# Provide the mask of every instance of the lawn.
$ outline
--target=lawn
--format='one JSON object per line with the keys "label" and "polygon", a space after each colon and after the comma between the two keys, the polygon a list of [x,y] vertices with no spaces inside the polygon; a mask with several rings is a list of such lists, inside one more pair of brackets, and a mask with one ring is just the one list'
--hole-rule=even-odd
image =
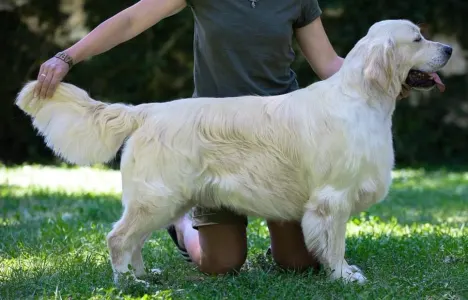
{"label": "lawn", "polygon": [[262,220],[252,219],[249,226],[249,249],[248,260],[240,274],[216,277],[202,275],[180,257],[166,232],[156,232],[145,246],[143,254],[148,267],[161,269],[161,274],[151,277],[152,285],[148,291],[136,290],[123,292],[114,288],[105,240],[105,236],[121,214],[119,172],[101,169],[74,168],[70,169],[26,166],[19,168],[0,168],[0,299],[144,299],[335,299],[468,299],[468,173],[443,171],[397,170],[391,192],[386,201],[351,219],[348,227],[346,256],[349,262],[361,267],[370,282],[362,286],[328,281],[323,275],[312,272],[297,274],[280,270],[262,255],[269,244],[268,232]]}

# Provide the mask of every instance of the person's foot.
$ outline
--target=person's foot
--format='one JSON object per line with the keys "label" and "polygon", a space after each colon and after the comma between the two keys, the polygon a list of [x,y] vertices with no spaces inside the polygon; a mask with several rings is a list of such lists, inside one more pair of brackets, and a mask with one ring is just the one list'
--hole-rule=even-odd
{"label": "person's foot", "polygon": [[179,252],[184,258],[187,262],[192,262],[192,261],[185,247],[184,240],[182,232],[179,228],[184,228],[186,222],[189,221],[186,217],[187,216],[183,216],[183,217],[176,222],[176,223],[169,226],[166,229],[177,248]]}

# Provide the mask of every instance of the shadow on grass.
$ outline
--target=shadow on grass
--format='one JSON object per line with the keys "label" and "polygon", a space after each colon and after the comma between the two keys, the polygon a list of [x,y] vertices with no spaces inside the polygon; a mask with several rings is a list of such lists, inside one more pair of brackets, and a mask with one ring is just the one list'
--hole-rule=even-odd
{"label": "shadow on grass", "polygon": [[80,192],[54,191],[36,188],[32,189],[11,185],[0,185],[0,194],[2,197],[0,200],[0,207],[2,210],[4,220],[12,219],[17,223],[22,223],[23,217],[26,224],[34,220],[41,220],[45,218],[61,217],[87,219],[99,222],[108,222],[114,220],[119,217],[122,209],[119,195],[88,192]]}
{"label": "shadow on grass", "polygon": [[[10,259],[29,254],[34,255],[47,247],[47,245],[67,251],[75,246],[73,242],[79,243],[79,236],[98,231],[102,234],[110,229],[113,222],[117,221],[120,217],[122,209],[119,197],[115,195],[111,195],[87,193],[76,193],[56,192],[38,189],[27,189],[16,186],[0,185],[0,206],[1,210],[0,219],[0,235],[2,239],[0,246],[0,259]],[[76,241],[69,238],[76,237]],[[95,238],[102,239],[101,235]],[[75,233],[70,236],[70,232]]]}

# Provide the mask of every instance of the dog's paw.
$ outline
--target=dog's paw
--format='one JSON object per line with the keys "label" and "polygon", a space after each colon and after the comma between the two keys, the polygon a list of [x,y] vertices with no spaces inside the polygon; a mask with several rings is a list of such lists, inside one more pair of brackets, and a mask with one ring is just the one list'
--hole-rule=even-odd
{"label": "dog's paw", "polygon": [[123,290],[146,290],[150,287],[150,283],[144,280],[143,280],[136,278],[134,274],[130,272],[126,272],[128,273],[115,273],[114,276],[114,282],[117,287]]}
{"label": "dog's paw", "polygon": [[160,275],[162,274],[162,270],[158,268],[154,268],[150,270],[149,273],[149,274],[154,275]]}
{"label": "dog's paw", "polygon": [[363,273],[358,267],[354,265],[351,265],[346,268],[343,269],[343,279],[347,282],[356,282],[360,284],[364,284],[367,280]]}
{"label": "dog's paw", "polygon": [[134,283],[135,287],[139,288],[148,289],[150,287],[150,283],[144,280],[138,279],[134,279]]}
{"label": "dog's paw", "polygon": [[360,284],[364,284],[367,280],[367,279],[363,274],[363,273],[357,266],[353,265],[345,265],[347,266],[343,267],[340,271],[336,270],[332,272],[331,276],[334,280],[338,279],[342,279],[345,283],[356,282]]}

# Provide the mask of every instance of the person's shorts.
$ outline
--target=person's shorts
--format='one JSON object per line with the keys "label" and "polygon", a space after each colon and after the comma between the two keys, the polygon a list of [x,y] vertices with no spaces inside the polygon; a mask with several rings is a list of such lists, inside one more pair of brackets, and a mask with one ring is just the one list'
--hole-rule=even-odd
{"label": "person's shorts", "polygon": [[248,222],[247,216],[240,215],[226,208],[218,209],[206,208],[197,206],[192,209],[192,226],[195,230],[202,226],[221,224],[225,224],[242,225],[247,226]]}

